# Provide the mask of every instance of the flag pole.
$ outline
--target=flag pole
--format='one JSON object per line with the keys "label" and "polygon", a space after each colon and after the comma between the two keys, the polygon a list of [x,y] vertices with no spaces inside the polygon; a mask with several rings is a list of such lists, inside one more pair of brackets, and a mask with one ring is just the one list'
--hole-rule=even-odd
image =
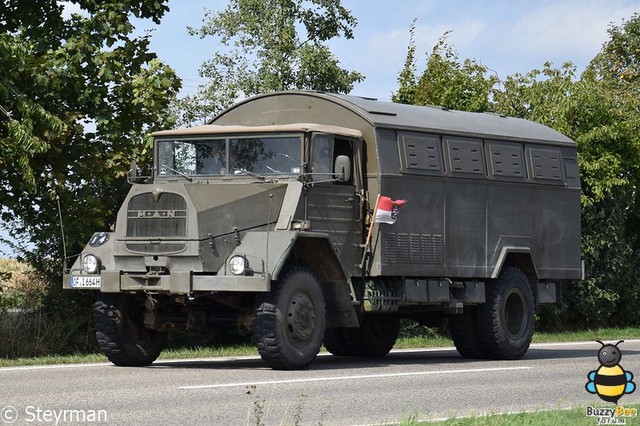
{"label": "flag pole", "polygon": [[363,273],[365,272],[364,270],[366,259],[368,253],[368,249],[374,226],[379,203],[381,197],[378,193],[372,216],[370,220],[370,224],[367,237],[365,243],[364,247],[364,251],[361,263],[360,268]]}

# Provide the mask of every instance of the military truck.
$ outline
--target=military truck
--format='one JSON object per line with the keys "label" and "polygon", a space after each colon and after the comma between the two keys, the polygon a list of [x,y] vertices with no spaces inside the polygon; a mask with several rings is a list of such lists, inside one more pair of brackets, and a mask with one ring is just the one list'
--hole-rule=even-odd
{"label": "military truck", "polygon": [[[233,323],[252,328],[258,350],[266,365],[276,369],[304,369],[314,360],[322,344],[335,356],[383,357],[393,348],[403,317],[428,325],[448,320],[455,346],[463,357],[519,360],[527,351],[533,332],[534,313],[541,304],[558,302],[560,285],[582,278],[580,251],[580,187],[576,142],[549,128],[530,121],[491,114],[462,112],[439,107],[402,105],[360,97],[308,91],[269,93],[241,101],[202,126],[155,132],[153,176],[133,185],[118,214],[114,232],[96,232],[64,277],[64,288],[96,291],[95,326],[100,348],[116,366],[141,366],[151,364],[162,350],[167,332],[175,329],[210,330]],[[385,209],[391,220],[378,221],[376,212]]]}

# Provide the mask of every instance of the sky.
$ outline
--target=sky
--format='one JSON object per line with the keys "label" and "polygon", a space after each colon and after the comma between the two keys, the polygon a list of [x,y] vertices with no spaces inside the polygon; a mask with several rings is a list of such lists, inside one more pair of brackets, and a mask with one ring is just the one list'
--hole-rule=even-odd
{"label": "sky", "polygon": [[[517,72],[522,73],[541,68],[548,61],[558,68],[566,61],[572,62],[581,73],[608,39],[607,29],[612,24],[620,25],[640,9],[640,0],[390,0],[342,0],[342,4],[358,19],[353,39],[332,41],[329,45],[343,68],[360,72],[366,77],[364,81],[355,85],[351,94],[388,100],[397,88],[397,77],[403,67],[410,38],[409,29],[415,18],[416,25],[415,37],[417,69],[421,73],[426,62],[426,56],[444,33],[450,31],[447,41],[459,55],[460,60],[475,59],[503,79]],[[187,27],[197,28],[202,25],[206,10],[221,11],[228,5],[227,0],[169,0],[170,10],[159,25],[144,23],[138,25],[138,31],[151,30],[151,49],[167,64],[174,68],[183,81],[182,94],[195,93],[199,84],[204,83],[198,72],[200,65],[218,49],[218,41],[211,37],[203,39],[188,35]],[[6,246],[0,243],[0,256],[14,254]],[[0,229],[0,237],[6,237],[6,231]]]}
{"label": "sky", "polygon": [[[418,72],[422,71],[426,62],[426,56],[444,33],[450,31],[447,41],[459,55],[460,59],[475,59],[496,73],[502,79],[517,72],[523,73],[542,68],[546,60],[559,67],[566,61],[574,62],[580,73],[608,39],[607,29],[612,22],[618,26],[640,9],[640,0],[508,0],[342,0],[342,4],[359,20],[352,40],[339,39],[328,44],[339,60],[342,67],[362,73],[366,78],[363,82],[356,84],[351,94],[390,100],[392,92],[397,91],[397,77],[404,64],[410,37],[409,28],[416,19],[416,55]],[[174,68],[183,80],[183,93],[194,93],[202,79],[198,73],[198,67],[216,51],[218,40],[212,37],[201,39],[187,34],[186,26],[198,28],[202,25],[205,9],[216,11],[224,9],[229,2],[220,0],[169,0],[170,10],[159,26],[154,26],[151,47],[163,61]]]}

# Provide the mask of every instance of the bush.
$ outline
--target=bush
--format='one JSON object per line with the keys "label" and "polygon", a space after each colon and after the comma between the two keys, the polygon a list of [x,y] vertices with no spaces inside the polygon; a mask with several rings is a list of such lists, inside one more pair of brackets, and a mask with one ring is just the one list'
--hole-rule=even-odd
{"label": "bush", "polygon": [[447,321],[443,321],[442,324],[436,327],[430,327],[422,325],[415,321],[408,319],[401,319],[399,338],[411,338],[416,337],[423,338],[427,338],[450,337]]}
{"label": "bush", "polygon": [[31,357],[85,353],[94,353],[98,351],[96,344],[91,309],[84,316],[68,315],[38,309],[30,311],[0,311],[0,338],[3,343],[0,347],[0,358],[26,358]]}
{"label": "bush", "polygon": [[7,310],[13,311],[32,310],[41,307],[44,296],[46,292],[46,284],[44,280],[37,276],[32,269],[25,264],[13,259],[0,259],[0,311]]}
{"label": "bush", "polygon": [[62,294],[61,284],[47,279],[25,264],[16,260],[0,259],[0,269],[3,273],[0,280],[0,357],[5,358],[13,358],[97,352],[93,328],[92,296],[69,292]]}

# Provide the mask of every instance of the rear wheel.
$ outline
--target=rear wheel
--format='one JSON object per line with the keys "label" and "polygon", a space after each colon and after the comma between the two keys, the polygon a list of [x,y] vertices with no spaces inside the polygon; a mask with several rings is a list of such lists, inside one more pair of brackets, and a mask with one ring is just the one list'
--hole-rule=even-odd
{"label": "rear wheel", "polygon": [[264,362],[272,368],[286,370],[305,369],[315,358],[321,345],[325,326],[325,307],[323,295],[318,281],[314,274],[305,267],[292,267],[282,273],[279,281],[275,283],[272,292],[258,295],[256,301],[254,321],[254,334],[260,354]]}
{"label": "rear wheel", "polygon": [[526,276],[519,268],[511,267],[503,270],[498,278],[488,283],[486,290],[486,303],[478,306],[478,336],[481,349],[488,357],[498,359],[519,359],[526,353],[531,342],[534,326],[534,303],[532,289]]}
{"label": "rear wheel", "polygon": [[156,360],[164,346],[166,338],[166,333],[146,328],[143,323],[144,299],[133,295],[99,293],[94,306],[96,338],[100,349],[111,362],[119,366],[147,366]]}
{"label": "rear wheel", "polygon": [[398,317],[381,314],[369,314],[364,316],[359,328],[348,328],[342,329],[345,341],[349,347],[350,355],[364,357],[382,357],[388,354],[393,347],[399,334],[400,326],[400,321]]}
{"label": "rear wheel", "polygon": [[478,336],[477,325],[477,307],[473,306],[468,306],[464,308],[462,315],[449,316],[449,326],[454,344],[460,355],[466,358],[485,358]]}
{"label": "rear wheel", "polygon": [[332,354],[336,356],[352,356],[353,354],[345,338],[344,328],[326,328],[323,340],[323,344],[327,350]]}

